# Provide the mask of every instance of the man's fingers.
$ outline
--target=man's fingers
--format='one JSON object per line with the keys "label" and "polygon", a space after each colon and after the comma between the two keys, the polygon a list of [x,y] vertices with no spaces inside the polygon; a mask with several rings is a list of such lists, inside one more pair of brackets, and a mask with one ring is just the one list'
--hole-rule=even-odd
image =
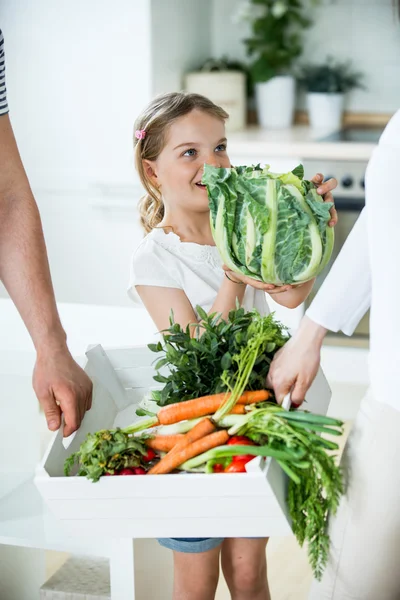
{"label": "man's fingers", "polygon": [[70,411],[66,411],[68,412],[63,411],[64,419],[64,431],[63,433],[64,437],[67,437],[73,433],[79,428],[81,420],[77,413],[73,413]]}
{"label": "man's fingers", "polygon": [[299,407],[304,401],[306,393],[309,388],[309,384],[304,380],[297,378],[297,379],[291,393],[291,401],[294,406]]}
{"label": "man's fingers", "polygon": [[56,400],[60,405],[64,418],[64,437],[67,437],[79,428],[81,422],[85,411],[85,401],[84,397],[78,397],[74,391],[67,387],[62,387],[57,389],[55,393]]}
{"label": "man's fingers", "polygon": [[291,390],[295,382],[296,381],[290,381],[290,382],[286,379],[281,377],[271,369],[267,377],[267,387],[272,388],[274,391],[276,399],[279,405],[282,403],[285,397]]}
{"label": "man's fingers", "polygon": [[86,410],[90,410],[92,406],[92,392],[93,394],[92,388],[91,390],[87,397]]}
{"label": "man's fingers", "polygon": [[[89,384],[86,388],[84,394],[85,392],[85,399],[86,397],[85,406],[85,412],[91,409],[92,404],[93,384],[91,380],[89,380]],[[83,413],[82,418],[83,420],[84,415]]]}
{"label": "man's fingers", "polygon": [[47,394],[49,395],[39,397],[39,401],[43,409],[49,430],[55,431],[60,428],[61,422],[61,412],[60,408],[56,403],[55,399],[51,393]]}

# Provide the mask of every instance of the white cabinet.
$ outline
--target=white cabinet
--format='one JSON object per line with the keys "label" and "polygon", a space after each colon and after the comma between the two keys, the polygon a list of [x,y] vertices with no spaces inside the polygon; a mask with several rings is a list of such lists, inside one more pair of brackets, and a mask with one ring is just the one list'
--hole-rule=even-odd
{"label": "white cabinet", "polygon": [[132,132],[134,118],[151,95],[151,0],[121,0],[114,6],[105,0],[71,0],[67,3],[45,0],[9,2],[1,0],[2,29],[5,37],[6,75],[11,118],[25,166],[35,190],[85,187],[88,181],[132,180]]}
{"label": "white cabinet", "polygon": [[59,302],[75,302],[87,304],[132,306],[132,302],[127,295],[129,277],[130,257],[143,236],[136,206],[141,193],[137,187],[131,186],[124,195],[117,190],[111,190],[106,194],[51,194],[42,192],[36,197],[41,211],[45,237],[56,297]]}

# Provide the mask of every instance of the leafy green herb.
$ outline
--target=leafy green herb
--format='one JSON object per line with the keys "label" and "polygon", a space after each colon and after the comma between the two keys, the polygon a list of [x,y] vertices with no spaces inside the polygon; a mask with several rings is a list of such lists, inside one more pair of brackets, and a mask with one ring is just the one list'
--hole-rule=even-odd
{"label": "leafy green herb", "polygon": [[232,358],[240,355],[254,336],[256,323],[260,324],[267,343],[258,352],[253,366],[249,373],[246,389],[253,390],[264,389],[270,363],[276,351],[285,344],[289,337],[286,328],[273,318],[273,314],[262,318],[257,311],[245,312],[244,308],[236,308],[229,313],[227,321],[222,319],[219,314],[208,315],[200,306],[196,308],[202,321],[197,326],[197,335],[193,338],[188,325],[185,330],[170,317],[170,327],[162,332],[164,341],[149,345],[150,350],[162,355],[155,365],[158,372],[154,379],[164,385],[163,389],[153,393],[153,399],[161,406],[228,390],[226,380],[237,377],[238,371],[237,359]]}

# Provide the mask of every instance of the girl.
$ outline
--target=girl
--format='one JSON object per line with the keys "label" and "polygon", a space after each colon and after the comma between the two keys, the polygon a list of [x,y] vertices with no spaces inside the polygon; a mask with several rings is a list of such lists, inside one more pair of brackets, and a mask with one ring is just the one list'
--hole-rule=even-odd
{"label": "girl", "polygon": [[[313,281],[302,285],[275,287],[224,269],[211,234],[207,191],[201,182],[204,163],[220,167],[230,167],[224,124],[229,115],[205,97],[194,94],[172,93],[156,98],[135,123],[135,153],[136,167],[147,194],[140,203],[141,222],[147,234],[134,254],[131,272],[130,293],[133,299],[142,301],[159,330],[169,327],[169,316],[172,308],[176,322],[184,326],[199,320],[194,307],[198,304],[209,313],[220,312],[225,318],[238,300],[247,309],[256,308],[262,314],[269,313],[265,291],[283,306],[294,308],[303,302],[311,290]],[[188,539],[160,539],[160,543],[174,551],[174,600],[210,600],[214,598],[219,576],[219,559],[233,600],[269,600],[266,566],[266,538],[246,539],[194,538]],[[331,198],[330,190],[337,186],[334,179],[319,187],[319,192]],[[317,175],[313,180],[322,184],[323,175]],[[331,224],[337,219],[334,212]]]}

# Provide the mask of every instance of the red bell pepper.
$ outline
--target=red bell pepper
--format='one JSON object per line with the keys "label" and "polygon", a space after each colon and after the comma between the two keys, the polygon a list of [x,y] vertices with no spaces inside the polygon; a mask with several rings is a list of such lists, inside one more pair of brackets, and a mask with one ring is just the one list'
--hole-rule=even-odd
{"label": "red bell pepper", "polygon": [[227,445],[256,445],[252,440],[245,436],[232,436],[227,443]]}
{"label": "red bell pepper", "polygon": [[245,459],[246,460],[240,460],[232,461],[232,463],[225,468],[224,472],[227,473],[242,473],[246,472],[245,466],[248,461],[249,463],[249,461]]}
{"label": "red bell pepper", "polygon": [[[252,440],[245,436],[234,436],[228,441],[227,445],[248,445],[252,446],[256,445]],[[234,463],[243,461],[248,462],[254,458],[254,455],[247,454],[249,455],[238,455],[233,457],[232,462]],[[234,472],[233,470],[229,472]]]}
{"label": "red bell pepper", "polygon": [[216,473],[223,473],[225,469],[223,464],[219,463],[217,463],[213,465],[213,472]]}

